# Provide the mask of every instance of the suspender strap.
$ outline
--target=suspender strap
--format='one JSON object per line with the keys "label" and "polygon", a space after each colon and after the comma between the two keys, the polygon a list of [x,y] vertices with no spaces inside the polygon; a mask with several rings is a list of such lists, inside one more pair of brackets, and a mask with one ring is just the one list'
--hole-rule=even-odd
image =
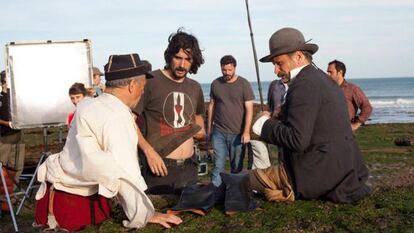
{"label": "suspender strap", "polygon": [[93,196],[89,199],[90,209],[90,214],[91,222],[94,226],[96,223],[95,208],[95,196]]}

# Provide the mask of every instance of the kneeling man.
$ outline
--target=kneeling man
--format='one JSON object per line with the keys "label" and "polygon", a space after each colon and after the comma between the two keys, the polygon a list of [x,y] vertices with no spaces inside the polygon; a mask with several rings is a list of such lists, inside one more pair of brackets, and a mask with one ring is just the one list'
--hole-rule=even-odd
{"label": "kneeling man", "polygon": [[[105,67],[106,87],[105,93],[96,98],[82,101],[77,107],[72,126],[69,130],[67,140],[62,152],[49,156],[39,169],[38,176],[41,186],[36,194],[37,204],[36,216],[38,221],[38,210],[45,199],[49,200],[46,208],[48,213],[48,224],[50,228],[57,225],[63,228],[68,228],[72,225],[70,218],[57,216],[59,208],[63,208],[64,203],[56,201],[57,193],[53,199],[53,192],[63,192],[73,196],[89,197],[96,194],[108,198],[117,197],[121,204],[128,220],[124,221],[123,226],[131,228],[140,228],[145,226],[147,222],[157,223],[169,228],[169,223],[180,224],[182,220],[175,216],[163,214],[155,212],[153,205],[144,192],[147,188],[138,165],[137,150],[138,140],[137,127],[130,109],[136,105],[143,91],[151,66],[147,61],[141,61],[137,53],[127,55],[111,55]],[[81,210],[80,202],[73,202],[75,209]],[[66,227],[59,222],[67,222]]]}
{"label": "kneeling man", "polygon": [[312,61],[312,55],[319,49],[316,44],[307,43],[299,30],[292,28],[284,28],[274,32],[269,41],[270,54],[259,60],[263,62],[272,62],[275,67],[275,73],[279,76],[287,76],[290,80],[285,102],[282,108],[282,116],[280,120],[272,119],[269,113],[263,113],[253,126],[253,131],[265,141],[281,147],[283,151],[280,166],[254,172],[260,182],[255,182],[264,185],[263,189],[268,190],[267,194],[268,199],[279,200],[278,195],[293,189],[294,199],[327,199],[334,202],[351,203],[358,201],[369,193],[371,189],[367,185],[368,171],[350,126],[343,92],[337,85],[328,78],[326,74],[314,65]]}

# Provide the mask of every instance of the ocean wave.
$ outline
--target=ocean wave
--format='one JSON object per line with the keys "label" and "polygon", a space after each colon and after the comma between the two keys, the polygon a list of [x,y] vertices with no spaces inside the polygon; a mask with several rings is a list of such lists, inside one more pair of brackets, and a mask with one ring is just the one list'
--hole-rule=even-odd
{"label": "ocean wave", "polygon": [[373,100],[390,99],[414,99],[414,95],[410,94],[402,95],[404,94],[394,95],[385,95],[387,94],[381,95],[366,95],[369,100]]}
{"label": "ocean wave", "polygon": [[390,107],[409,106],[414,106],[414,99],[410,99],[398,98],[396,99],[374,100],[370,100],[371,105],[376,106],[386,107]]}

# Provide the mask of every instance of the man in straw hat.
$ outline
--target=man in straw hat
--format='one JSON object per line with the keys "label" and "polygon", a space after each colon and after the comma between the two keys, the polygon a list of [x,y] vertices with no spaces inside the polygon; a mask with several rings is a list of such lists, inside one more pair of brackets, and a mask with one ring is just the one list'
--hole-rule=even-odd
{"label": "man in straw hat", "polygon": [[[274,33],[269,40],[269,46],[270,54],[260,59],[261,62],[273,62],[275,75],[289,77],[290,81],[285,103],[282,109],[282,116],[280,120],[272,118],[269,112],[262,112],[253,127],[253,131],[266,141],[283,148],[282,163],[278,166],[253,171],[252,182],[256,189],[265,192],[266,196],[270,200],[317,199],[326,199],[334,202],[349,203],[357,201],[369,193],[370,189],[365,183],[368,177],[368,172],[350,126],[343,92],[327,75],[312,63],[312,55],[318,51],[318,45],[306,42],[303,35],[299,30],[292,28],[282,28]],[[294,198],[290,195],[293,188]]]}
{"label": "man in straw hat", "polygon": [[[105,71],[107,91],[98,97],[85,100],[79,103],[72,125],[68,133],[67,140],[62,152],[49,156],[39,169],[38,180],[42,183],[36,195],[37,200],[36,219],[38,224],[46,224],[51,228],[61,227],[71,231],[76,231],[81,229],[89,223],[79,222],[89,217],[89,213],[81,212],[85,207],[80,205],[81,197],[73,201],[78,196],[88,197],[99,194],[98,199],[102,197],[111,198],[116,196],[122,206],[128,220],[123,221],[123,226],[131,228],[140,228],[145,226],[147,222],[157,223],[169,228],[171,224],[181,224],[181,219],[175,216],[155,212],[153,205],[145,193],[147,186],[143,178],[138,164],[137,151],[138,137],[134,118],[130,109],[136,105],[140,98],[146,83],[146,78],[150,78],[151,65],[146,61],[140,60],[138,54],[128,54],[126,55],[111,55],[105,67]],[[91,216],[91,223],[99,223],[99,218],[102,214]],[[89,210],[92,212],[101,209],[102,203]],[[65,199],[64,203],[58,201],[61,195]],[[48,213],[47,222],[45,222],[45,213]],[[78,215],[87,217],[78,220]],[[71,206],[64,205],[71,202]],[[50,197],[51,202],[47,202]],[[75,211],[71,215],[70,211]]]}

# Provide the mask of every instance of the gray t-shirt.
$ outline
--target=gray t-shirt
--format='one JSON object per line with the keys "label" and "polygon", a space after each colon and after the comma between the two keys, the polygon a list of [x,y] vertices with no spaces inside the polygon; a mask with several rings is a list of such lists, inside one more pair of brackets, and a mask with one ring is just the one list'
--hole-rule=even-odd
{"label": "gray t-shirt", "polygon": [[245,109],[244,102],[254,100],[254,94],[252,88],[250,84],[247,80],[240,76],[238,78],[234,83],[228,83],[224,81],[223,77],[219,77],[211,83],[210,98],[214,99],[214,115],[213,117],[214,127],[221,132],[226,133],[239,134],[243,132],[244,128],[244,123]]}

